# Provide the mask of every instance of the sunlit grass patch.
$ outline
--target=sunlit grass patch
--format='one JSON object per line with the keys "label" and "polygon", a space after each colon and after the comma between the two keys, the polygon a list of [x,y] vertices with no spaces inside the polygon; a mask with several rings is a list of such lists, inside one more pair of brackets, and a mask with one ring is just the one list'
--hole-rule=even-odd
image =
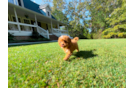
{"label": "sunlit grass patch", "polygon": [[50,87],[48,86],[55,88],[59,87],[61,88],[66,87],[70,88],[87,87],[87,88],[92,87],[98,88],[103,87],[126,87],[126,39],[102,39],[98,40],[79,40],[78,43],[80,50],[80,52],[74,52],[69,61],[63,61],[63,59],[65,55],[62,49],[59,47],[57,42],[53,43],[36,44],[32,45],[19,46],[9,47],[8,50],[8,86],[12,88],[29,88],[34,87],[32,88]]}

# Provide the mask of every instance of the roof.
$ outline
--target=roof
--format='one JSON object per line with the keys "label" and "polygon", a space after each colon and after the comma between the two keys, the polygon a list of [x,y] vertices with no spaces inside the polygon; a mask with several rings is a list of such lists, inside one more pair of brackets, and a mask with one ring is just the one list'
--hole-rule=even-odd
{"label": "roof", "polygon": [[[23,0],[24,6],[26,8],[41,14],[45,16],[46,16],[46,13],[45,12],[41,13],[43,12],[39,10],[42,10],[40,9],[39,8],[40,5],[37,4],[30,0]],[[52,17],[52,19],[56,19],[56,18],[51,15]]]}
{"label": "roof", "polygon": [[42,9],[48,7],[49,7],[50,11],[51,11],[51,7],[47,4],[42,4],[44,5],[40,5],[39,8]]}

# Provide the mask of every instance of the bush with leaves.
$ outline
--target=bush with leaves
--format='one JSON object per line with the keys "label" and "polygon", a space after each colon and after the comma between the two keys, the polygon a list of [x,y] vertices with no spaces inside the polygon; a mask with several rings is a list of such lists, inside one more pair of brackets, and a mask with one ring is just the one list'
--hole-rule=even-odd
{"label": "bush with leaves", "polygon": [[38,32],[34,31],[33,30],[32,35],[31,37],[35,39],[38,39],[40,36]]}
{"label": "bush with leaves", "polygon": [[106,18],[107,23],[111,24],[110,25],[108,28],[103,31],[103,37],[106,38],[115,38],[117,37],[121,38],[125,38],[126,36],[126,0],[122,0],[122,2],[121,7],[116,8],[110,15],[112,15],[110,17]]}
{"label": "bush with leaves", "polygon": [[8,31],[8,41],[13,40],[14,40],[14,36],[10,33]]}
{"label": "bush with leaves", "polygon": [[119,33],[118,36],[120,38],[126,38],[126,32],[121,32],[123,33]]}

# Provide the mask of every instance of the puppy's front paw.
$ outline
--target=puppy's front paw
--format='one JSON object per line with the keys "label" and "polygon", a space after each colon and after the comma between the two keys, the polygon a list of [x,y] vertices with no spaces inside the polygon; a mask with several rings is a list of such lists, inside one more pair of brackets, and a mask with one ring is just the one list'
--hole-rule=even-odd
{"label": "puppy's front paw", "polygon": [[65,58],[62,60],[66,61],[69,59]]}
{"label": "puppy's front paw", "polygon": [[75,51],[79,52],[79,50],[77,50]]}
{"label": "puppy's front paw", "polygon": [[72,53],[70,53],[66,54],[66,55],[63,60],[68,60]]}

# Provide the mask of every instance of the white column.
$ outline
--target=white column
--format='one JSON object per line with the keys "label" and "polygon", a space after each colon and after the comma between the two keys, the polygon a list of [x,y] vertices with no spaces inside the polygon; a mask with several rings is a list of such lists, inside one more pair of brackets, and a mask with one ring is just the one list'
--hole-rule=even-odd
{"label": "white column", "polygon": [[37,27],[38,25],[36,15],[35,16],[35,21]]}
{"label": "white column", "polygon": [[[15,7],[14,9],[15,17],[16,18],[16,22],[19,23],[16,11]],[[20,26],[21,25],[17,24],[19,31],[20,32],[21,31]]]}
{"label": "white column", "polygon": [[53,32],[52,21],[51,19],[51,30],[53,34]]}
{"label": "white column", "polygon": [[36,15],[35,16],[35,22],[37,30],[37,32],[39,32],[38,29],[38,25]]}
{"label": "white column", "polygon": [[18,0],[13,0],[13,1],[15,5],[19,5],[18,2]]}
{"label": "white column", "polygon": [[59,28],[59,22],[58,24],[58,33],[59,31],[61,37],[62,34]]}
{"label": "white column", "polygon": [[13,0],[13,1],[16,6],[15,0]]}
{"label": "white column", "polygon": [[21,0],[21,4],[23,8],[24,6],[23,0]]}
{"label": "white column", "polygon": [[47,38],[50,39],[49,36],[49,31],[47,29]]}

